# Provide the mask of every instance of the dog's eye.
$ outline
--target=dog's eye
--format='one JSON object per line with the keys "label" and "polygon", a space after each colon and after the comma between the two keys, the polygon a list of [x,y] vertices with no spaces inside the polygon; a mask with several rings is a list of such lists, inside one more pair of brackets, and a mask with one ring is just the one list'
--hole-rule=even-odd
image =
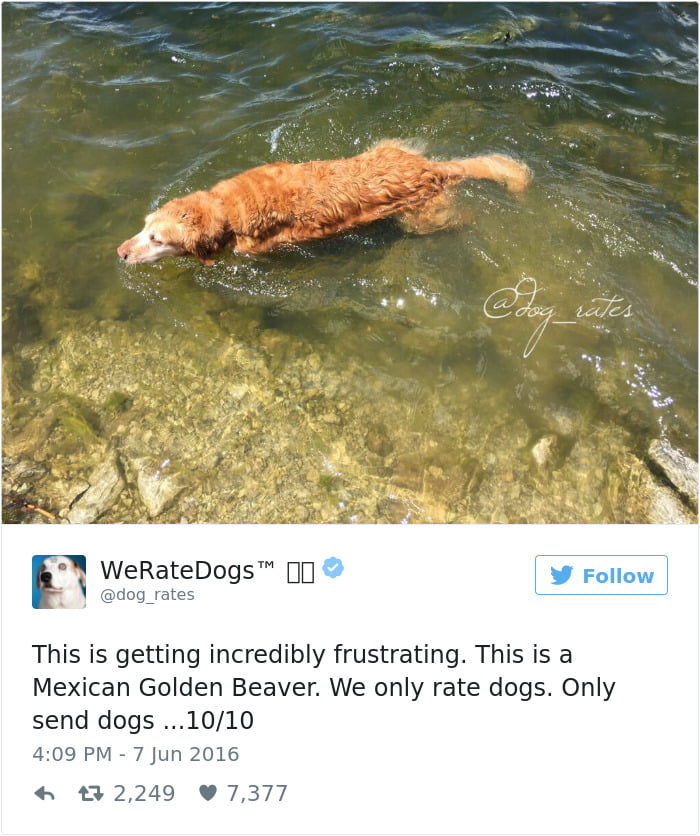
{"label": "dog's eye", "polygon": [[59,563],[58,566],[59,570],[65,570],[67,567],[65,563]]}
{"label": "dog's eye", "polygon": [[156,235],[152,234],[150,236],[150,241],[155,244],[160,245],[163,243],[161,239],[157,238]]}

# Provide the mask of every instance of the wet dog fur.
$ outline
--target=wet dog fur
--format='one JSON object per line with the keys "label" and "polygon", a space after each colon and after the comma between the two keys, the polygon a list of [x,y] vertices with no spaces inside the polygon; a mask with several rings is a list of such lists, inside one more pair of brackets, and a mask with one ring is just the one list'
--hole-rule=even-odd
{"label": "wet dog fur", "polygon": [[169,256],[193,256],[205,265],[213,265],[213,257],[227,249],[244,254],[260,254],[279,246],[323,238],[393,215],[411,232],[426,233],[461,224],[465,218],[452,201],[448,190],[464,179],[496,180],[517,196],[523,193],[532,178],[529,167],[507,156],[494,154],[444,162],[429,160],[418,151],[396,141],[389,141],[353,158],[292,164],[279,162],[261,166],[220,182],[208,191],[199,191],[169,201],[146,217],[143,230],[117,247],[118,256],[128,264],[152,263]]}

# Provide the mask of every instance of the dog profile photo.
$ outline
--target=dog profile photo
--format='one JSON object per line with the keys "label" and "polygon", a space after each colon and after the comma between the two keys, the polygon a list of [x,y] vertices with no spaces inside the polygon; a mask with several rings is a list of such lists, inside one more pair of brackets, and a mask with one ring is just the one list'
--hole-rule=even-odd
{"label": "dog profile photo", "polygon": [[86,561],[83,555],[35,555],[32,560],[33,580],[33,593],[32,604],[35,609],[83,609],[86,605]]}

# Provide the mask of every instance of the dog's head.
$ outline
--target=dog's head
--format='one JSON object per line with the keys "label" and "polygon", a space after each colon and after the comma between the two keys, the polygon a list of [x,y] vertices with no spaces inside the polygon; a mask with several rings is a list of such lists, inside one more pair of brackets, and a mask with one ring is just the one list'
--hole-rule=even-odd
{"label": "dog's head", "polygon": [[43,594],[52,595],[57,595],[67,590],[79,589],[86,586],[86,575],[80,566],[70,558],[65,556],[52,556],[46,558],[38,569],[36,577],[36,585],[41,589]]}
{"label": "dog's head", "polygon": [[207,192],[195,192],[185,197],[173,199],[146,217],[143,230],[117,247],[117,253],[122,260],[130,264],[152,263],[169,256],[194,256],[205,264],[212,264],[211,257],[231,243],[234,237],[230,229],[222,202]]}

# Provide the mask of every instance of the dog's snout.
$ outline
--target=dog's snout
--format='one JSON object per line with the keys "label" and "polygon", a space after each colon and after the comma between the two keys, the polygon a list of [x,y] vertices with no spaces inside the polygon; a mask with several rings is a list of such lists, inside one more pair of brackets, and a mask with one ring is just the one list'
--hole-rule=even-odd
{"label": "dog's snout", "polygon": [[126,246],[126,242],[117,248],[117,253],[121,260],[127,261],[128,256],[128,250]]}
{"label": "dog's snout", "polygon": [[52,573],[48,571],[45,571],[41,573],[40,578],[42,583],[50,583],[52,578]]}

